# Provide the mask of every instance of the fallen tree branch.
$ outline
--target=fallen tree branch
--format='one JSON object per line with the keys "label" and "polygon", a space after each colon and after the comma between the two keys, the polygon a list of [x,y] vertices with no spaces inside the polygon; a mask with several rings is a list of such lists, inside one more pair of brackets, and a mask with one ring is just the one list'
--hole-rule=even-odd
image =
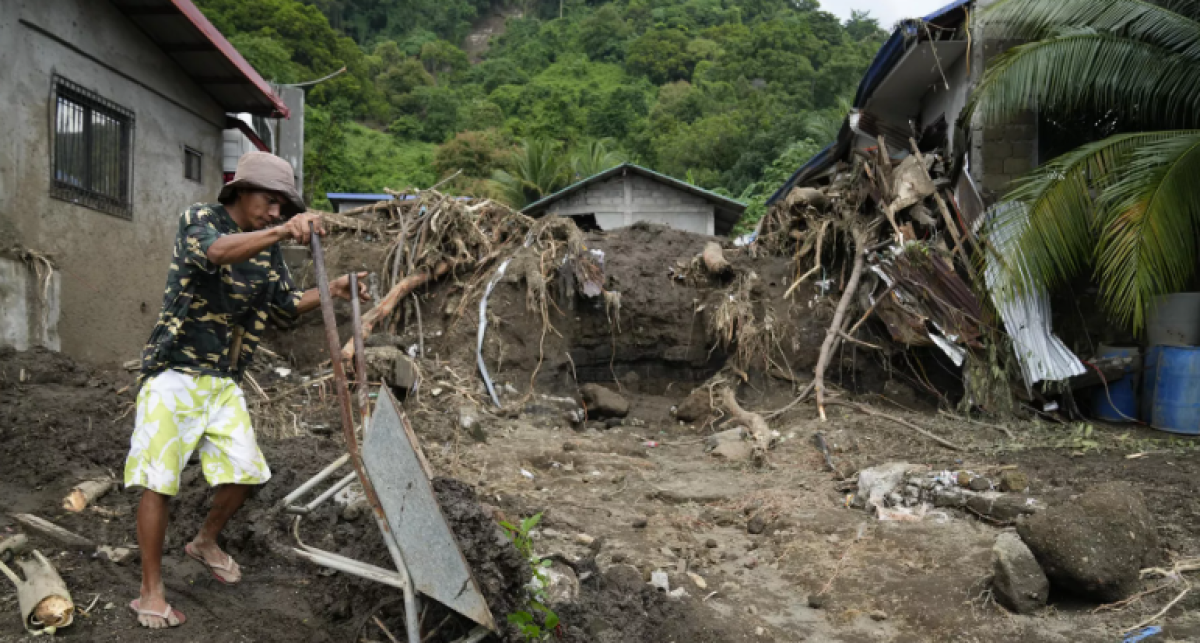
{"label": "fallen tree branch", "polygon": [[845,340],[863,347],[875,350],[883,350],[883,347],[857,339],[847,332],[839,331],[838,334]]}
{"label": "fallen tree branch", "polygon": [[[439,278],[449,272],[452,264],[448,261],[443,260],[437,264],[433,272],[422,272],[407,276],[394,286],[382,300],[362,317],[362,328],[364,340],[371,335],[374,327],[383,320],[387,319],[394,311],[396,307],[404,297],[433,279]],[[354,354],[353,340],[346,342],[341,352],[342,360],[349,360],[353,358]]]}
{"label": "fallen tree branch", "polygon": [[106,493],[111,489],[114,483],[112,479],[105,478],[84,481],[76,485],[62,501],[62,505],[65,510],[77,513],[84,510],[87,506]]}
{"label": "fallen tree branch", "polygon": [[890,420],[895,423],[905,427],[949,449],[957,451],[964,451],[965,449],[957,445],[911,423],[904,419],[881,412],[867,405],[839,400],[830,400],[828,403],[832,405],[841,406],[855,409],[872,416]]}
{"label": "fallen tree branch", "polygon": [[1122,633],[1128,633],[1150,624],[1162,617],[1185,597],[1189,594],[1192,588],[1189,586],[1173,599],[1160,611],[1135,625],[1125,629]]}
{"label": "fallen tree branch", "polygon": [[839,336],[847,310],[856,293],[862,274],[865,262],[865,249],[868,243],[868,236],[866,226],[859,224],[854,224],[851,231],[854,244],[854,262],[850,278],[840,300],[820,351],[819,357],[814,373],[813,383],[820,417],[822,421],[826,420],[824,405],[824,376],[833,355],[835,343]]}
{"label": "fallen tree branch", "polygon": [[11,517],[27,527],[63,544],[72,547],[76,547],[86,550],[91,550],[95,548],[95,543],[84,537],[69,531],[37,516],[30,514],[11,514]]}
{"label": "fallen tree branch", "polygon": [[765,419],[761,415],[744,410],[737,401],[731,388],[724,388],[722,394],[724,403],[731,417],[732,422],[743,425],[751,436],[754,442],[753,456],[756,463],[760,465],[766,463],[767,451],[771,445],[771,431]]}
{"label": "fallen tree branch", "polygon": [[814,389],[814,383],[810,382],[797,396],[794,400],[784,407],[775,411],[769,413],[764,416],[765,419],[770,420],[783,414],[790,410],[807,399]]}

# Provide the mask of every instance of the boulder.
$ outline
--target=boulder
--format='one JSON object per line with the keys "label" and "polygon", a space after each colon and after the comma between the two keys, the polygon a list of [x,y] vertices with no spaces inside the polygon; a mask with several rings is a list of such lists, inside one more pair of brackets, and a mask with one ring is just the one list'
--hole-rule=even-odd
{"label": "boulder", "polygon": [[1018,532],[1038,561],[1054,586],[1068,592],[1106,602],[1117,601],[1129,595],[1138,586],[1139,572],[1156,554],[1158,542],[1152,518],[1139,492],[1129,483],[1114,482],[1102,485],[1081,495],[1072,503],[1049,508],[1036,514],[1018,526]]}
{"label": "boulder", "polygon": [[1028,475],[1018,470],[1006,470],[1000,474],[1000,487],[1001,491],[1010,492],[1022,492],[1029,487]]}
{"label": "boulder", "polygon": [[1010,532],[1004,532],[998,537],[993,547],[993,584],[996,600],[1005,607],[1019,614],[1028,614],[1036,611],[1047,603],[1049,592],[1049,581],[1033,554],[1017,534]]}
{"label": "boulder", "polygon": [[616,417],[625,417],[629,410],[629,403],[622,395],[595,383],[582,386],[580,390],[589,418],[594,419]]}
{"label": "boulder", "polygon": [[685,422],[697,422],[706,419],[712,412],[710,396],[709,392],[707,388],[699,388],[692,392],[683,402],[678,405],[676,412],[676,419]]}
{"label": "boulder", "polygon": [[735,428],[709,436],[706,440],[706,449],[711,456],[735,462],[749,461],[753,454],[753,444],[744,439],[742,428]]}

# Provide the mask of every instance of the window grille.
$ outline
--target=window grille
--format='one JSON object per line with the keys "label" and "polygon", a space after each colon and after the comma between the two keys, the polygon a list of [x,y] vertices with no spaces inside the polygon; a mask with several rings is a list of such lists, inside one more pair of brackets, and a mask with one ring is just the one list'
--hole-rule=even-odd
{"label": "window grille", "polygon": [[51,147],[51,196],[124,218],[132,218],[132,148],[135,117],[132,112],[68,80],[55,76],[54,81],[53,141]]}
{"label": "window grille", "polygon": [[202,154],[192,148],[184,147],[184,178],[198,182],[202,182]]}

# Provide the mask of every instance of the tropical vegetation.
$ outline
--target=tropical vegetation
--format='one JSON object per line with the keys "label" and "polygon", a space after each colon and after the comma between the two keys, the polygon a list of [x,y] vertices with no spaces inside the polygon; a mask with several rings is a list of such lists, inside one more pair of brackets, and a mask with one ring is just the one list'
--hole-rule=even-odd
{"label": "tropical vegetation", "polygon": [[762,202],[779,184],[765,177],[784,155],[794,171],[797,149],[807,150],[807,139],[828,143],[830,122],[840,123],[850,96],[885,35],[874,20],[861,12],[842,23],[813,0],[416,0],[196,0],[206,15],[266,78],[285,84],[316,79],[345,66],[346,72],[307,89],[305,193],[319,205],[326,191],[378,191],[382,188],[428,187],[458,172],[449,190],[505,198],[520,206],[578,178],[627,160],[749,202],[753,213],[762,212]]}
{"label": "tropical vegetation", "polygon": [[986,20],[1007,30],[1006,36],[1028,41],[991,62],[970,107],[988,123],[1002,123],[1035,104],[1045,118],[1067,121],[1085,132],[1099,132],[1103,135],[1050,160],[1017,182],[1002,203],[992,229],[1021,230],[1014,242],[1024,262],[1007,261],[1016,283],[1026,288],[1053,288],[1091,269],[1099,288],[1100,300],[1114,322],[1136,333],[1143,330],[1154,298],[1186,288],[1196,275],[1200,209],[1200,51],[1200,3],[1188,0],[999,0],[985,14]]}

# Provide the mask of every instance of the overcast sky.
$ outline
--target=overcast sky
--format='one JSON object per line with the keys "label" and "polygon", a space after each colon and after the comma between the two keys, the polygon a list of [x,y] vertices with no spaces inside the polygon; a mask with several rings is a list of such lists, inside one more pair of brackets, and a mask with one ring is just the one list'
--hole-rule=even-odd
{"label": "overcast sky", "polygon": [[831,13],[844,20],[849,18],[852,10],[867,11],[878,20],[881,27],[886,31],[890,31],[895,22],[903,18],[924,16],[948,4],[952,0],[819,0],[822,9]]}

